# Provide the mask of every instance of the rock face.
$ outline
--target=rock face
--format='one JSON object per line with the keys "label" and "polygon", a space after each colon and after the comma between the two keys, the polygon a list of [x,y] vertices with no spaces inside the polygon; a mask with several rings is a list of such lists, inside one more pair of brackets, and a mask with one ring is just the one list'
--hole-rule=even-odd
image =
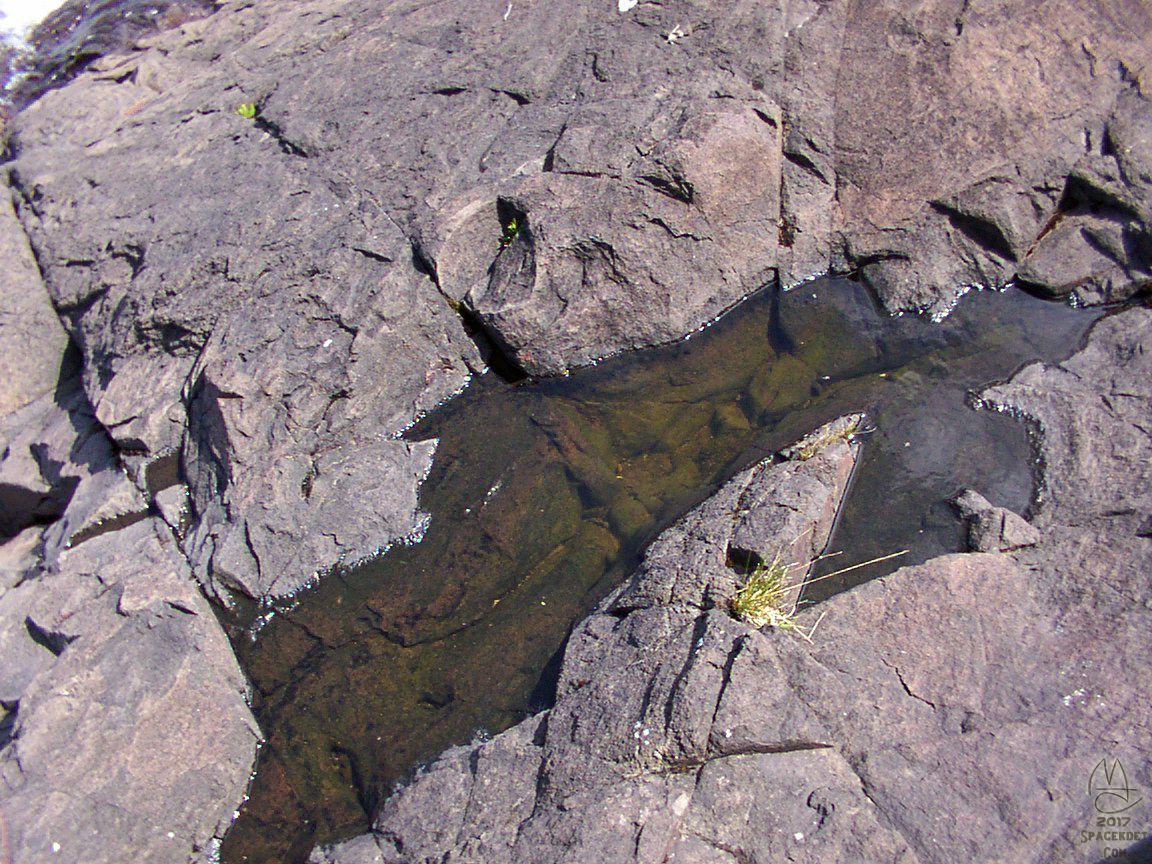
{"label": "rock face", "polygon": [[[638,5],[628,12],[591,0],[570,5],[561,21],[543,6],[418,7],[405,4],[238,3],[154,39],[136,55],[106,59],[68,87],[48,94],[19,117],[11,172],[18,208],[56,307],[84,356],[84,387],[102,425],[137,463],[178,450],[191,505],[183,545],[202,582],[219,597],[289,595],[336,560],[354,561],[420,529],[413,490],[431,455],[389,437],[461,386],[483,361],[466,333],[480,326],[511,363],[535,374],[556,373],[620,350],[679,338],[775,277],[789,284],[829,269],[860,272],[892,308],[945,309],[964,285],[1020,282],[1093,301],[1128,296],[1149,279],[1147,128],[1152,119],[1138,64],[1152,46],[1150,13],[1141,3],[1063,4],[1040,13],[1024,3],[923,2],[913,7],[850,3]],[[252,120],[236,114],[241,102],[257,107]]]}
{"label": "rock face", "polygon": [[[77,860],[182,860],[206,854],[241,797],[256,735],[233,660],[201,593],[220,601],[286,599],[336,562],[353,562],[423,530],[416,492],[435,447],[397,438],[414,421],[486,365],[542,376],[689,333],[765,282],[797,283],[827,270],[860,274],[891,309],[946,310],[963,287],[1016,281],[1042,293],[1098,302],[1140,295],[1152,279],[1149,227],[1152,121],[1143,64],[1152,53],[1152,10],[1135,0],[854,2],[640,2],[624,13],[609,0],[550,4],[233,0],[218,11],[100,62],[12,119],[5,179],[15,209],[0,205],[0,507],[0,635],[6,664],[0,684],[0,834],[20,859],[42,860],[82,835]],[[781,526],[774,501],[746,524],[675,529],[651,551],[646,569],[575,635],[556,710],[476,751],[457,751],[389,806],[377,834],[331,854],[344,861],[454,854],[479,860],[563,860],[564,856],[729,861],[780,855],[953,861],[992,847],[1018,861],[1039,847],[1064,858],[1089,760],[1148,719],[1130,683],[1146,672],[1134,637],[1148,630],[1141,572],[1148,554],[1146,312],[1109,318],[1086,351],[1064,367],[1029,369],[986,399],[1033,418],[1046,446],[1046,498],[1030,533],[1011,515],[969,500],[976,555],[939,560],[832,601],[815,645],[734,622],[722,609],[735,578],[715,557],[737,529],[754,552]],[[619,663],[655,645],[623,678],[587,678],[607,656]],[[1146,751],[1123,752],[1133,783],[1150,783]],[[418,801],[457,802],[435,823],[418,823]],[[1107,661],[1132,676],[1085,679],[1090,664]],[[821,461],[792,477],[809,483]]]}
{"label": "rock face", "polygon": [[[1152,558],[1145,525],[1152,505],[1147,424],[1152,366],[1152,312],[1140,309],[1103,320],[1082,352],[1060,367],[1032,367],[984,395],[989,404],[1022,412],[1041,429],[1047,492],[1026,550],[944,556],[826,600],[812,643],[780,630],[756,631],[725,613],[735,583],[721,560],[750,529],[767,543],[790,537],[814,511],[790,510],[788,525],[775,521],[780,513],[828,481],[846,444],[837,444],[816,459],[740,478],[656,541],[635,577],[576,629],[567,649],[556,706],[489,742],[451,751],[384,806],[373,834],[313,854],[317,863],[465,862],[878,860],[912,862],[995,860],[1083,860],[1103,853],[1101,839],[1084,841],[1081,831],[1095,829],[1092,773],[1101,759],[1120,759],[1131,787],[1145,790],[1152,781],[1152,755],[1138,732],[1152,720],[1142,684],[1149,671],[1143,645],[1152,617],[1144,583]],[[971,491],[963,502],[973,513],[990,517],[994,509]],[[799,617],[813,627],[818,612],[809,609]]]}
{"label": "rock face", "polygon": [[7,416],[54,389],[60,377],[60,366],[69,340],[43,288],[39,272],[25,234],[13,211],[10,199],[5,196],[0,202],[0,259],[6,264],[0,295],[0,373],[6,385],[0,395],[0,417]]}
{"label": "rock face", "polygon": [[59,571],[29,580],[0,596],[0,616],[6,657],[0,698],[6,706],[18,706],[0,773],[0,811],[18,860],[122,861],[125,848],[147,860],[187,860],[191,849],[208,860],[215,842],[231,821],[234,803],[243,795],[259,732],[244,700],[245,684],[226,640],[166,528],[161,535],[150,520],[87,541],[65,555]]}

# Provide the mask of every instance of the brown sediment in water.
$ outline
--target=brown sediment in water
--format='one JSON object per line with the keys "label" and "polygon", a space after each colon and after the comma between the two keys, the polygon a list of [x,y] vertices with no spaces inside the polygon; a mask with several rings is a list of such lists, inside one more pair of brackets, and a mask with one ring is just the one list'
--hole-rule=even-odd
{"label": "brown sediment in water", "polygon": [[[363,831],[383,798],[421,762],[478,734],[497,733],[549,704],[552,665],[570,628],[634,568],[646,541],[734,474],[842,413],[867,411],[874,425],[852,496],[834,545],[852,537],[837,567],[909,547],[892,568],[958,548],[960,525],[942,503],[963,484],[978,489],[997,504],[1023,510],[1032,496],[1031,455],[1025,431],[1008,418],[967,407],[968,390],[1007,376],[1028,359],[1061,357],[1072,349],[1096,315],[1028,298],[1020,292],[972,294],[943,324],[880,315],[863,289],[846,281],[824,280],[787,293],[763,292],[688,341],[616,358],[565,378],[512,388],[488,376],[413,429],[409,438],[440,438],[435,463],[421,495],[432,520],[424,540],[354,569],[335,571],[291,609],[275,615],[252,642],[233,621],[234,642],[255,691],[254,707],[268,739],[248,802],[221,849],[223,861],[303,861],[313,845]],[[879,566],[851,572],[852,579],[875,577],[885,571]],[[832,578],[820,583],[824,591],[844,589]]]}

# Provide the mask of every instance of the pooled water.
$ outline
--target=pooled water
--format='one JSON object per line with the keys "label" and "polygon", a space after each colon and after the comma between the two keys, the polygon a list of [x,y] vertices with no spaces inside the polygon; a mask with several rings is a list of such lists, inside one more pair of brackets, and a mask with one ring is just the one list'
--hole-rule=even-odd
{"label": "pooled water", "polygon": [[[439,438],[434,466],[420,493],[431,519],[425,539],[357,568],[333,574],[268,624],[253,642],[236,629],[236,649],[255,690],[254,708],[267,738],[249,800],[222,847],[224,862],[304,861],[312,845],[364,831],[381,800],[421,762],[482,732],[495,734],[548,705],[560,650],[571,627],[636,566],[645,543],[734,474],[840,414],[865,410],[873,427],[834,542],[837,568],[905,548],[911,551],[888,568],[959,550],[959,522],[945,502],[965,485],[999,505],[1025,512],[1033,495],[1032,452],[1024,429],[1007,417],[970,408],[971,390],[1008,376],[1025,361],[1068,355],[1097,315],[1034,299],[1018,291],[972,293],[944,323],[882,316],[861,286],[842,280],[822,280],[791,292],[765,291],[742,304],[707,330],[677,344],[618,357],[565,378],[512,387],[488,375],[412,430],[409,438]],[[872,566],[818,584],[823,595],[888,571]]]}

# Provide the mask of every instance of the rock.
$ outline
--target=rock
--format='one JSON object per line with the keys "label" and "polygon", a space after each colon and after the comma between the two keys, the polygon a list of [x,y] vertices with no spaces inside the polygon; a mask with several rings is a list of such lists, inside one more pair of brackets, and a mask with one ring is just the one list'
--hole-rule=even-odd
{"label": "rock", "polygon": [[[823,621],[811,643],[781,630],[755,631],[723,612],[724,585],[699,562],[716,561],[739,496],[731,485],[658,538],[634,579],[574,631],[564,657],[555,707],[492,741],[453,751],[387,802],[373,832],[349,850],[381,849],[374,861],[568,861],[891,860],[911,862],[978,860],[992,847],[1005,862],[1065,859],[1092,827],[1093,774],[1102,759],[1122,761],[1130,785],[1143,789],[1152,779],[1152,760],[1131,731],[1152,720],[1141,686],[1149,671],[1141,637],[1152,623],[1152,607],[1139,601],[1152,550],[1141,531],[1152,501],[1147,474],[1152,441],[1146,433],[1152,358],[1143,348],[1152,330],[1152,310],[1135,309],[1099,321],[1084,349],[1062,365],[1029,367],[982,395],[989,405],[1023,413],[1040,429],[1046,492],[1036,519],[1043,530],[1026,549],[944,556],[857,587],[797,615],[802,626]],[[1004,516],[970,490],[957,503],[974,517]],[[502,761],[501,776],[519,777],[507,786],[479,781],[473,766]],[[470,850],[491,817],[506,827],[479,855]],[[673,544],[685,566],[672,575],[656,564]],[[780,466],[758,475],[773,496],[789,488],[771,486]],[[317,853],[313,860],[341,864],[339,847]],[[806,473],[827,457],[781,466]],[[1102,856],[1104,839],[1096,837],[1087,854]],[[1100,676],[1109,665],[1125,674]]]}
{"label": "rock", "polygon": [[586,364],[631,345],[667,342],[680,337],[773,278],[779,210],[780,165],[779,108],[750,87],[736,87],[728,77],[702,77],[686,91],[595,103],[573,112],[553,145],[541,174],[520,180],[510,189],[507,206],[520,213],[520,232],[491,266],[491,276],[470,287],[463,298],[518,365],[534,373],[551,373]]}
{"label": "rock", "polygon": [[0,470],[4,502],[4,533],[14,536],[0,547],[0,708],[0,852],[17,860],[46,860],[59,854],[75,860],[120,862],[127,847],[152,860],[186,861],[210,856],[247,785],[259,732],[245,702],[245,686],[230,647],[166,525],[150,518],[145,470],[139,486],[128,477],[77,376],[57,359],[51,387],[0,420],[0,434],[5,444]]}
{"label": "rock", "polygon": [[[419,530],[423,517],[415,507],[415,486],[426,470],[432,445],[411,445],[389,439],[466,382],[469,365],[478,366],[475,349],[435,286],[413,263],[412,245],[366,187],[360,192],[341,179],[335,164],[315,172],[305,159],[280,152],[265,163],[268,135],[236,115],[232,96],[208,116],[197,113],[214,84],[204,80],[175,101],[162,97],[163,113],[178,126],[186,110],[209,121],[190,135],[163,136],[193,172],[161,192],[148,177],[156,145],[152,120],[122,127],[116,110],[74,116],[79,135],[107,139],[101,155],[71,177],[91,192],[90,177],[103,191],[74,202],[80,210],[105,209],[61,235],[48,186],[20,193],[53,299],[85,355],[85,385],[99,418],[127,460],[181,450],[192,503],[185,547],[206,586],[224,598],[236,590],[256,596],[293,594],[323,568],[365,557]],[[73,85],[111,96],[126,111],[164,85],[147,62],[140,74],[149,85],[121,89],[100,70]],[[44,130],[43,148],[24,142],[30,161],[14,175],[19,184],[70,150],[78,139]],[[49,94],[21,116],[30,120],[40,112],[65,111],[71,88]],[[157,205],[176,217],[181,227],[155,223]],[[249,190],[236,183],[261,163],[260,178]],[[202,20],[186,26],[193,32],[212,25]],[[223,152],[232,154],[228,165],[214,163]],[[297,205],[295,217],[285,211],[285,201]],[[289,551],[288,537],[305,546]],[[331,224],[317,235],[317,220]],[[221,38],[239,39],[230,28]]]}
{"label": "rock", "polygon": [[[315,0],[305,4],[239,3],[154,38],[130,56],[104,59],[18,116],[11,178],[18,210],[55,305],[83,354],[85,390],[128,464],[179,448],[191,497],[186,548],[203,582],[217,595],[285,596],[337,561],[353,562],[421,529],[414,491],[429,454],[387,439],[463,385],[483,354],[511,373],[559,373],[618,351],[680,338],[774,277],[790,285],[828,269],[861,273],[892,308],[946,311],[964,286],[1019,281],[1093,302],[1131,295],[1150,279],[1144,151],[1152,114],[1136,69],[1149,49],[1148,9],[1121,0],[1085,8],[1069,1],[1042,13],[1014,0],[975,10],[933,0],[912,11],[834,1],[748,11],[737,4],[694,4],[682,11],[642,3],[624,15],[604,3],[578,2],[560,21],[544,9],[348,9],[333,17]],[[241,103],[258,107],[251,120],[235,113]]]}
{"label": "rock", "polygon": [[0,435],[8,442],[0,462],[0,488],[3,492],[5,507],[0,534],[12,535],[32,525],[49,523],[43,530],[43,562],[51,569],[61,551],[109,527],[146,516],[148,503],[120,469],[116,454],[101,425],[97,422],[78,379],[74,376],[62,381],[54,393],[46,394],[0,421]]}
{"label": "rock", "polygon": [[[1141,90],[1137,44],[1122,27],[1107,22],[1113,12],[1147,21],[1148,11],[1128,2],[1088,9],[1071,2],[1040,10],[1028,4],[1009,2],[985,8],[926,2],[913,10],[835,3],[851,21],[842,47],[824,49],[839,52],[839,82],[849,82],[855,98],[837,103],[836,154],[837,225],[844,239],[844,266],[859,266],[890,308],[921,307],[943,312],[942,297],[967,285],[999,286],[1015,279],[1044,286],[1055,293],[1075,291],[1085,299],[1104,289],[1110,297],[1137,289],[1145,274],[1130,282],[1123,274],[1128,266],[1144,272],[1139,255],[1108,263],[1084,250],[1071,252],[1061,263],[1040,264],[1064,247],[1051,230],[1073,214],[1087,231],[1110,230],[1121,211],[1105,207],[1089,213],[1076,198],[1074,171],[1111,150],[1106,131],[1119,114],[1149,118],[1149,104]],[[1148,234],[1125,213],[1133,239]],[[1065,113],[1074,104],[1075,122],[1048,121]],[[1050,37],[1036,42],[1031,35],[1043,31]]]}
{"label": "rock", "polygon": [[[412,785],[389,800],[376,823],[376,836],[384,861],[434,860],[459,842],[465,860],[553,860],[545,845],[570,842],[584,854],[617,858],[635,843],[634,837],[618,837],[613,828],[619,807],[653,834],[667,827],[657,811],[676,807],[691,780],[689,773],[668,781],[658,775],[669,767],[690,772],[712,752],[712,720],[728,684],[731,665],[752,630],[727,613],[739,576],[727,563],[739,542],[744,553],[770,559],[782,549],[809,562],[824,546],[858,448],[844,436],[825,435],[826,444],[807,460],[775,465],[766,462],[741,474],[651,544],[635,576],[601,604],[600,611],[576,627],[566,649],[556,707],[481,746],[452,750]],[[604,830],[587,831],[563,813],[570,811],[604,823]],[[342,848],[315,852],[315,861],[344,861]],[[369,846],[361,839],[355,855]],[[480,795],[480,787],[499,794]]]}
{"label": "rock", "polygon": [[[774,277],[789,286],[825,270],[860,274],[891,308],[945,312],[964,287],[1020,281],[1039,292],[1095,303],[1134,296],[1152,279],[1148,218],[1150,109],[1141,64],[1152,50],[1152,12],[1136,1],[863,4],[840,0],[778,4],[570,3],[561,17],[545,4],[347,5],[240,0],[90,68],[13,119],[9,181],[23,238],[0,210],[0,249],[12,263],[3,303],[22,323],[3,327],[3,361],[39,358],[16,375],[3,442],[5,638],[18,640],[1,731],[6,821],[19,856],[38,859],[84,835],[84,860],[204,858],[242,794],[255,736],[229,652],[190,575],[217,599],[289,597],[334,563],[356,561],[423,529],[416,491],[434,449],[397,436],[484,366],[554,375],[611,353],[682,337]],[[1133,574],[1147,571],[1146,309],[1107,318],[1086,350],[1064,366],[1027,369],[985,398],[1035,419],[1048,460],[1035,547],[937,560],[830,601],[816,646],[732,621],[725,609],[738,583],[728,553],[809,560],[842,487],[849,443],[766,472],[784,486],[734,485],[711,505],[742,522],[690,516],[654,544],[644,570],[575,632],[558,705],[540,724],[452,756],[395,799],[374,837],[344,847],[350,861],[453,854],[481,860],[801,858],[968,861],[990,848],[1006,859],[1061,858],[1081,816],[1084,764],[1148,720],[1128,677],[1092,678],[1107,663],[1145,679],[1146,613]],[[63,343],[40,297],[31,261],[81,357],[82,399],[56,388]],[[1015,548],[1028,532],[994,508],[978,510],[978,547]],[[442,784],[455,835],[409,820],[429,784]],[[174,484],[153,489],[148,475],[178,453]],[[1152,781],[1145,757],[1123,751],[1137,785]],[[779,834],[732,824],[732,806]],[[618,523],[634,522],[639,500],[612,509]],[[729,778],[771,783],[732,794]]]}
{"label": "rock", "polygon": [[5,262],[4,276],[0,281],[0,374],[5,384],[0,393],[0,417],[6,416],[53,390],[58,382],[68,338],[51,305],[25,234],[13,211],[9,197],[4,195],[0,197],[0,259]]}
{"label": "rock", "polygon": [[[831,437],[831,441],[808,461],[783,464],[767,472],[763,467],[750,469],[736,476],[711,498],[660,535],[647,549],[641,568],[626,585],[605,602],[614,612],[669,606],[700,610],[726,606],[738,587],[738,570],[781,558],[793,566],[793,581],[799,586],[810,563],[822,552],[854,463],[857,445],[846,438]],[[842,421],[833,421],[826,429],[843,426]]]}
{"label": "rock", "polygon": [[0,545],[0,595],[19,584],[25,573],[35,568],[39,562],[37,550],[41,541],[41,531],[38,526],[26,529],[15,537]]}
{"label": "rock", "polygon": [[235,803],[244,793],[260,734],[244,700],[245,685],[227,642],[171,538],[157,533],[151,519],[90,540],[62,556],[59,573],[36,576],[0,598],[0,616],[6,661],[0,700],[16,709],[10,740],[0,753],[0,795],[10,843],[17,860],[50,860],[53,856],[95,862],[122,861],[126,847],[154,861],[188,861],[198,849],[207,855],[231,820]]}
{"label": "rock", "polygon": [[50,666],[59,652],[53,651],[42,630],[27,615],[21,616],[28,604],[27,596],[36,590],[26,585],[7,591],[0,599],[0,620],[4,621],[5,626],[0,632],[0,651],[5,659],[4,667],[0,674],[0,703],[7,705],[16,705],[32,680],[40,673]]}
{"label": "rock", "polygon": [[961,515],[968,523],[968,546],[971,551],[983,552],[1012,551],[1038,543],[1041,536],[1037,530],[1020,516],[1005,508],[995,507],[973,490],[965,490],[953,501]]}
{"label": "rock", "polygon": [[1085,524],[1102,519],[1118,525],[1130,525],[1133,533],[1148,508],[1144,502],[1152,475],[1152,469],[1141,456],[1147,444],[1147,400],[1152,391],[1144,375],[1149,365],[1148,337],[1152,330],[1152,310],[1139,308],[1099,320],[1092,330],[1086,347],[1066,361],[1055,365],[1033,364],[1020,371],[1008,384],[990,388],[981,396],[992,408],[1022,414],[1033,422],[1044,449],[1045,469],[1035,523],[1044,531],[1060,516],[1068,522],[1079,521]]}
{"label": "rock", "polygon": [[342,864],[384,864],[385,859],[374,835],[362,835],[337,846],[333,849],[315,849],[309,860],[310,864],[333,864],[333,862],[342,862]]}

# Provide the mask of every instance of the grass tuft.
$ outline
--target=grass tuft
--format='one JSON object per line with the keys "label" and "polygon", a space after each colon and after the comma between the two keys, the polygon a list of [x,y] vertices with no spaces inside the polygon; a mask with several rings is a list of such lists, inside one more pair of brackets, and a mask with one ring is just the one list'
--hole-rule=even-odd
{"label": "grass tuft", "polygon": [[851,440],[859,434],[869,431],[864,428],[864,415],[859,414],[848,416],[828,424],[803,439],[795,445],[783,452],[786,457],[798,461],[807,461],[834,443]]}
{"label": "grass tuft", "polygon": [[[759,563],[749,574],[743,586],[737,591],[730,604],[731,612],[735,618],[759,629],[768,626],[793,633],[810,642],[817,627],[824,617],[823,612],[807,632],[795,621],[797,601],[801,587],[806,583],[803,575],[794,581],[790,574],[798,569],[805,575],[815,560],[802,564],[795,562],[785,564],[778,552],[770,564]],[[829,573],[808,582],[819,581],[906,554],[908,550],[902,550]]]}

